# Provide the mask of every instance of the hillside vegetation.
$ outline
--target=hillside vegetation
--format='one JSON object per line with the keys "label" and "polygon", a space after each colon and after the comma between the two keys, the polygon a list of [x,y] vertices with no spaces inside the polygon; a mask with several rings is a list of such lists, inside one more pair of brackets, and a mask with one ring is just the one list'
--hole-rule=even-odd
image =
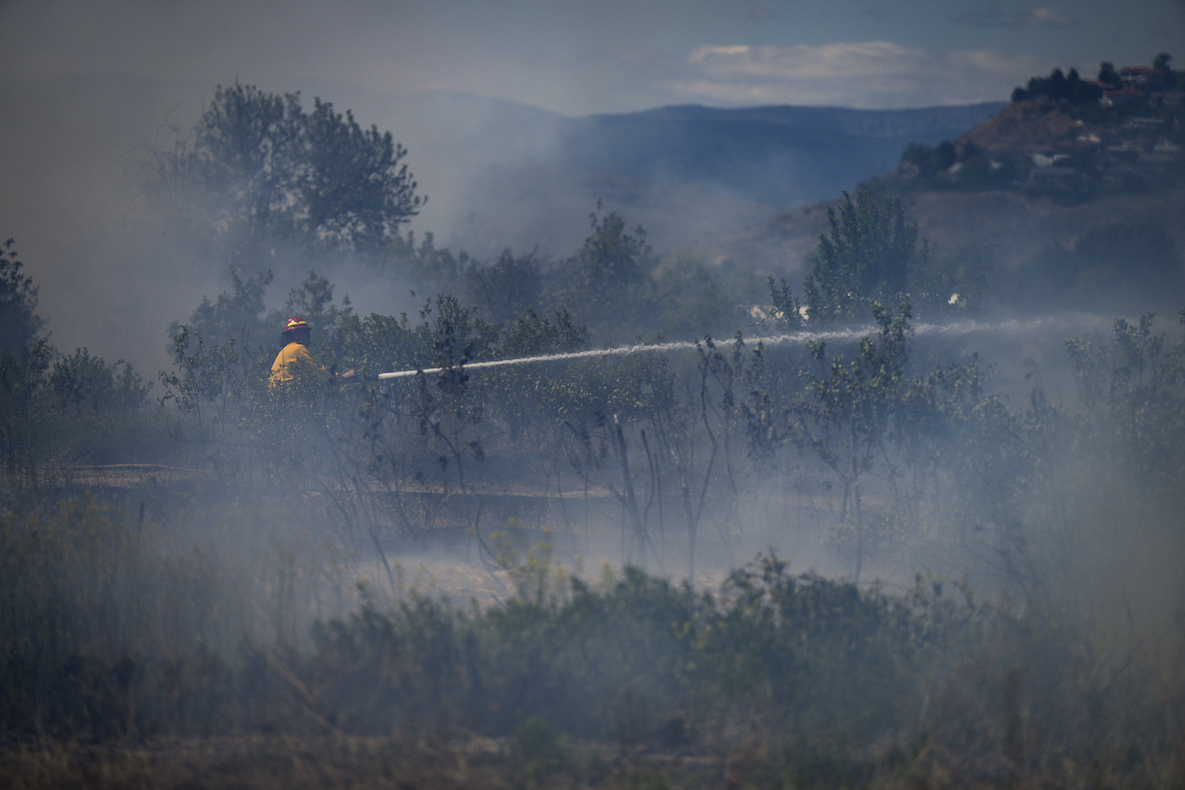
{"label": "hillside vegetation", "polygon": [[[1132,79],[1114,73],[1115,86],[1056,75],[1034,80],[997,114],[955,139],[935,145],[911,145],[896,170],[862,185],[876,194],[899,196],[937,255],[984,269],[989,291],[1001,307],[1028,310],[1051,308],[1100,309],[1106,299],[1115,311],[1174,310],[1173,297],[1185,288],[1185,196],[1185,119],[1177,77],[1163,77],[1137,91],[1132,80],[1146,78],[1145,69],[1132,69]],[[803,264],[826,225],[826,208],[830,203],[785,213],[721,240],[710,252],[719,262],[795,278],[805,274]]]}

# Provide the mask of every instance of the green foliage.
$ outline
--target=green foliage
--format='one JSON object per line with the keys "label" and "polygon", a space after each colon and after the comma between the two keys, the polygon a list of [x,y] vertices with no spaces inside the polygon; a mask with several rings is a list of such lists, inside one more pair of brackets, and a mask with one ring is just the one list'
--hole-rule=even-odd
{"label": "green foliage", "polygon": [[149,407],[147,397],[153,385],[144,382],[130,364],[120,360],[112,365],[83,348],[71,355],[57,357],[37,388],[39,401],[25,414],[38,431],[31,445],[42,464],[102,464],[158,461],[168,459],[172,453],[162,411]]}
{"label": "green foliage", "polygon": [[0,443],[5,459],[5,481],[19,488],[37,488],[52,479],[65,465],[158,460],[169,455],[168,442],[159,413],[150,410],[145,402],[150,388],[128,363],[121,360],[112,365],[80,348],[71,356],[60,357],[45,340],[14,353],[6,350],[0,358]]}
{"label": "green foliage", "polygon": [[[0,730],[5,738],[47,737],[63,741],[126,738],[169,731],[196,734],[226,732],[242,723],[265,730],[269,717],[287,709],[272,652],[295,638],[307,642],[307,614],[299,616],[301,633],[292,632],[294,608],[306,613],[309,600],[301,598],[314,574],[322,584],[333,575],[332,558],[299,541],[299,529],[309,524],[295,508],[278,499],[262,507],[288,530],[263,519],[259,507],[231,499],[177,502],[140,492],[137,502],[109,496],[67,496],[40,507],[27,501],[9,502],[0,518]],[[264,699],[269,709],[250,714],[252,705]],[[259,639],[269,650],[251,648]]]}
{"label": "green foliage", "polygon": [[864,189],[858,191],[855,202],[845,192],[845,201],[838,212],[828,208],[830,232],[821,236],[817,251],[810,257],[811,269],[804,281],[804,305],[800,305],[784,282],[778,288],[771,277],[769,285],[777,325],[791,329],[801,326],[800,317],[806,315],[811,328],[862,318],[873,301],[888,304],[905,301],[930,319],[976,309],[986,292],[986,266],[973,251],[959,250],[941,257],[931,258],[927,240],[918,241],[917,222],[906,223],[901,201],[890,196],[881,201]]}
{"label": "green foliage", "polygon": [[365,317],[354,315],[344,320],[338,341],[348,350],[346,358],[351,366],[369,373],[376,373],[430,366],[428,360],[431,346],[427,344],[427,337],[412,327],[406,314],[396,317],[373,314]]}
{"label": "green foliage", "polygon": [[[200,339],[203,348],[227,347],[239,366],[271,364],[287,316],[300,315],[310,324],[312,345],[318,348],[318,356],[334,356],[340,347],[339,331],[354,315],[347,295],[338,303],[334,303],[334,285],[311,269],[298,287],[290,289],[283,313],[275,310],[266,312],[264,293],[274,276],[269,272],[244,279],[233,269],[229,272],[233,290],[220,294],[214,304],[205,296],[185,325],[173,321],[169,326],[170,350],[176,359],[179,339],[186,345],[193,342],[190,337]],[[331,358],[321,363],[333,368],[335,360]]]}
{"label": "green foliage", "polygon": [[587,349],[589,342],[588,330],[584,327],[576,325],[567,311],[557,313],[553,322],[530,311],[523,317],[518,319],[504,330],[501,347],[506,356],[510,358],[573,352]]}
{"label": "green foliage", "polygon": [[20,273],[23,265],[18,258],[14,238],[4,242],[0,257],[0,351],[18,354],[24,349],[31,346],[36,342],[45,322],[36,312],[39,291],[27,275]]}
{"label": "green foliage", "polygon": [[1091,457],[1106,467],[1128,476],[1129,484],[1146,491],[1181,485],[1181,472],[1185,467],[1185,337],[1173,347],[1166,347],[1165,335],[1152,333],[1153,315],[1143,315],[1135,326],[1122,319],[1115,320],[1111,343],[1101,348],[1084,339],[1068,339],[1067,346],[1078,386],[1079,397],[1084,407],[1080,440]]}
{"label": "green foliage", "polygon": [[571,312],[575,321],[588,327],[596,335],[603,336],[620,326],[637,326],[651,298],[650,274],[654,264],[651,247],[646,243],[644,231],[640,226],[629,232],[623,218],[615,213],[601,216],[598,202],[597,210],[590,215],[592,233],[573,256],[563,263],[560,273],[560,304]]}
{"label": "green foliage", "polygon": [[55,477],[63,465],[107,462],[119,454],[127,461],[161,457],[169,443],[161,438],[159,415],[148,411],[145,400],[150,388],[131,365],[120,359],[112,365],[83,348],[63,357],[46,339],[36,337],[45,323],[36,313],[37,288],[29,277],[21,273],[22,266],[9,239],[0,258],[0,348],[0,451],[4,456],[4,481],[12,487],[38,489]]}
{"label": "green foliage", "polygon": [[1185,283],[1172,236],[1164,226],[1146,222],[1121,223],[1108,222],[1094,226],[1081,235],[1072,248],[1050,246],[1036,254],[1008,284],[1008,295],[1021,304],[1096,306],[1103,309],[1153,305],[1164,302],[1166,297],[1174,299]]}
{"label": "green foliage", "polygon": [[[1104,493],[1118,504],[1151,501],[1102,526],[1125,535],[1179,494],[1185,442],[1185,341],[1172,347],[1147,318],[1116,324],[1112,343],[1069,342],[1082,409],[1053,406],[1038,388],[1024,411],[989,390],[991,369],[974,356],[919,372],[911,312],[966,309],[983,293],[982,272],[968,253],[932,263],[899,202],[860,191],[829,217],[801,302],[771,277],[768,326],[793,333],[871,316],[876,329],[859,339],[764,347],[704,338],[686,360],[657,349],[475,370],[474,362],[588,351],[620,323],[686,334],[740,320],[738,305],[752,303],[748,279],[686,256],[658,264],[641,231],[598,207],[581,250],[557,265],[508,250],[487,266],[397,231],[417,204],[391,141],[318,101],[307,115],[296,100],[238,87],[219,92],[190,150],[179,151],[164,175],[195,178],[222,203],[205,217],[208,249],[230,254],[231,289],[171,329],[174,369],[162,373],[164,409],[146,410],[147,387],[126,362],[107,363],[83,349],[62,357],[43,341],[4,351],[0,368],[0,421],[8,481],[43,481],[54,463],[125,461],[139,453],[118,421],[169,415],[170,436],[194,444],[191,496],[141,489],[141,515],[88,500],[40,509],[7,503],[0,524],[0,737],[67,739],[241,733],[388,735],[396,730],[502,736],[519,785],[558,783],[583,770],[582,739],[728,758],[711,781],[849,785],[896,781],[913,784],[1026,782],[1043,770],[1065,785],[1083,785],[1107,748],[1144,750],[1117,770],[1137,785],[1175,758],[1179,682],[1150,702],[1137,661],[1109,663],[1050,606],[1052,581],[1085,580],[1072,549],[1087,539],[1074,520]],[[323,363],[375,372],[436,369],[394,381],[307,381],[277,394],[266,385],[281,313],[266,315],[263,264],[290,249],[376,256],[395,274],[448,285],[415,316],[358,315],[315,270],[289,292],[286,308],[314,324],[316,353]],[[514,590],[504,602],[463,608],[415,594],[386,601],[367,583],[352,592],[326,546],[369,547],[348,575],[380,569],[398,590],[386,551],[432,529],[519,521],[490,509],[529,470],[544,543],[497,532],[480,549]],[[756,512],[787,534],[814,529],[833,559],[855,556],[851,581],[797,574],[771,554],[732,574],[718,597],[695,585],[698,545],[732,551]],[[941,566],[998,563],[1002,604],[983,605],[935,577],[894,593],[858,586],[864,565],[880,550],[940,557]],[[585,523],[620,524],[624,569],[591,583],[557,565],[547,535],[554,521],[579,537],[578,498]],[[1103,226],[1080,240],[1076,261],[1102,265],[1108,254],[1138,250],[1150,276],[1174,249],[1152,229]],[[940,146],[906,153],[921,172],[989,179],[998,168],[981,152]],[[664,772],[604,772],[588,785],[666,786]],[[36,292],[8,251],[9,286],[35,319]],[[686,545],[687,583],[666,579],[667,548]],[[1080,506],[1071,496],[1106,478]],[[361,184],[378,169],[389,181]],[[205,528],[208,542],[185,542]]]}
{"label": "green foliage", "polygon": [[[1050,417],[1047,413],[1023,415],[1012,412],[1000,395],[984,390],[990,371],[976,355],[968,361],[936,368],[901,391],[890,436],[900,466],[889,470],[897,505],[910,523],[944,523],[960,534],[978,532],[996,543],[995,550],[1001,553],[1016,547],[1003,545],[1000,540],[1023,539],[1015,533],[1028,497],[1032,494],[1036,475],[1034,449],[1044,441],[1041,419]],[[1048,406],[1038,397],[1034,409],[1045,410]]]}
{"label": "green foliage", "polygon": [[413,231],[408,231],[406,235],[395,234],[390,238],[380,254],[379,264],[398,278],[406,279],[431,293],[464,293],[463,276],[470,266],[477,264],[462,250],[456,256],[447,248],[435,247],[435,239],[432,233],[426,233],[418,245]]}
{"label": "green foliage", "polygon": [[748,279],[736,273],[731,274],[694,257],[680,255],[671,264],[659,267],[654,275],[654,314],[650,318],[650,325],[660,329],[666,336],[678,338],[702,337],[706,334],[727,334],[748,322],[747,305],[755,302],[756,278]]}
{"label": "green foliage", "polygon": [[1100,69],[1095,81],[1117,88],[1121,85],[1121,79],[1116,71],[1112,62],[1102,61],[1100,64]]}
{"label": "green foliage", "polygon": [[172,204],[179,231],[189,235],[207,257],[250,272],[274,268],[278,255],[330,252],[376,256],[424,202],[415,192],[417,186],[402,160],[407,151],[375,127],[363,130],[350,113],[335,113],[330,103],[315,99],[311,113],[302,108],[298,94],[273,95],[238,83],[216,89],[213,101],[194,128],[192,140],[159,159],[154,185]]}
{"label": "green foliage", "polygon": [[1009,152],[988,152],[969,142],[957,146],[947,140],[933,147],[911,142],[902,155],[899,171],[910,179],[915,190],[953,190],[974,192],[996,189],[1015,189],[1026,182],[1032,169],[1030,158]]}
{"label": "green foliage", "polygon": [[442,370],[430,378],[425,375],[417,376],[414,415],[422,444],[448,450],[448,455],[438,451],[436,458],[443,474],[452,460],[461,490],[465,491],[464,463],[467,456],[479,461],[485,458],[481,435],[485,403],[476,387],[470,387],[470,376],[463,370],[466,363],[488,358],[496,344],[499,329],[475,317],[476,310],[462,307],[454,297],[440,297],[422,309],[419,333],[425,340],[431,339],[430,364]]}
{"label": "green foliage", "polygon": [[170,372],[161,372],[160,377],[166,393],[161,398],[163,404],[174,400],[182,412],[195,414],[203,437],[207,429],[212,429],[225,436],[232,424],[231,410],[241,397],[247,384],[247,371],[232,339],[220,346],[208,347],[201,336],[182,326],[173,337],[173,354],[177,370]]}
{"label": "green foliage", "polygon": [[803,307],[800,302],[793,294],[785,279],[781,279],[778,285],[771,275],[768,280],[772,311],[770,315],[765,319],[780,329],[793,330],[801,330],[805,324],[803,312]]}
{"label": "green foliage", "polygon": [[915,269],[926,262],[927,244],[918,249],[918,232],[916,223],[906,223],[902,205],[894,198],[886,198],[882,204],[869,192],[861,190],[853,201],[846,191],[844,203],[838,211],[828,208],[830,233],[821,235],[818,251],[811,256],[811,271],[804,280],[805,296],[810,321],[815,325],[824,325],[862,317],[871,302],[892,303],[905,298]]}
{"label": "green foliage", "polygon": [[944,141],[935,146],[929,146],[918,143],[909,143],[902,155],[901,160],[902,165],[911,165],[918,169],[920,177],[928,179],[934,177],[953,166],[958,160],[958,151],[953,143],[949,141]]}
{"label": "green foliage", "polygon": [[892,407],[904,383],[905,364],[908,358],[907,332],[910,313],[908,304],[902,305],[895,319],[891,311],[874,302],[871,310],[880,330],[876,337],[864,337],[858,342],[855,355],[850,359],[834,358],[827,366],[825,345],[821,340],[811,345],[812,353],[822,369],[810,383],[808,398],[796,407],[795,433],[794,440],[819,455],[820,459],[845,481],[845,496],[860,474],[868,469],[885,436]]}
{"label": "green foliage", "polygon": [[120,578],[118,560],[148,561],[130,525],[110,506],[92,501],[66,503],[42,512],[6,512],[1,528],[0,616],[3,620],[0,654],[3,670],[0,726],[9,734],[27,734],[40,727],[62,738],[80,730],[96,737],[109,737],[130,724],[125,697],[138,667],[129,656],[95,648],[106,639],[117,639],[121,624],[111,593],[121,584],[141,581]]}
{"label": "green foliage", "polygon": [[1174,72],[1171,66],[1172,56],[1166,52],[1161,52],[1156,55],[1152,62],[1152,67],[1162,73],[1159,77],[1159,84],[1165,90],[1172,90],[1178,87],[1181,83],[1181,78],[1179,72]]}
{"label": "green foliage", "polygon": [[52,349],[44,339],[15,351],[6,348],[0,354],[0,397],[2,404],[0,411],[0,431],[3,436],[6,478],[11,481],[18,479],[35,483],[38,479],[38,464],[44,461],[45,447],[39,440],[44,427],[44,398],[52,356]]}
{"label": "green foliage", "polygon": [[908,304],[902,304],[896,317],[874,300],[871,309],[879,329],[876,337],[864,337],[858,342],[855,354],[849,359],[834,358],[827,367],[824,342],[819,341],[811,346],[813,355],[822,369],[808,384],[808,395],[791,407],[791,441],[814,454],[839,480],[842,495],[839,524],[847,524],[850,518],[856,532],[857,544],[856,581],[860,576],[865,528],[859,479],[872,469],[874,459],[883,454],[891,420],[905,382],[905,368],[908,358],[907,332],[910,309]]}
{"label": "green foliage", "polygon": [[1025,508],[1038,485],[1036,454],[1048,437],[1049,408],[1038,398],[1031,414],[1014,414],[999,395],[986,391],[988,369],[975,358],[920,372],[913,357],[909,306],[903,304],[898,315],[873,303],[877,332],[853,342],[810,343],[809,354],[759,346],[735,364],[735,378],[742,392],[737,413],[750,462],[768,472],[810,481],[808,491],[822,491],[826,508],[807,523],[826,527],[829,538],[860,574],[866,557],[920,541],[931,551],[942,551],[942,541],[974,533],[1003,553],[1014,549]]}
{"label": "green foliage", "polygon": [[573,322],[586,328],[594,341],[622,342],[653,332],[669,337],[693,337],[714,332],[729,332],[748,321],[748,306],[755,300],[758,280],[749,274],[711,265],[685,254],[660,262],[647,243],[642,227],[629,229],[624,218],[614,213],[603,214],[599,203],[591,218],[592,233],[574,254],[553,262],[535,252],[518,253],[506,248],[494,261],[484,262],[436,246],[431,233],[418,242],[412,232],[393,238],[383,252],[383,264],[390,273],[432,293],[455,295],[487,321],[508,325],[531,314],[544,315],[567,312]]}
{"label": "green foliage", "polygon": [[[269,321],[264,318],[264,292],[274,278],[270,271],[252,276],[244,280],[239,271],[232,267],[228,270],[233,290],[220,294],[214,303],[204,296],[186,324],[189,330],[200,335],[204,341],[212,345],[222,345],[232,340],[236,341],[241,347],[249,349],[271,344],[271,337],[279,334],[278,321]],[[171,322],[169,329],[170,338],[176,337],[181,328],[180,322]]]}
{"label": "green foliage", "polygon": [[465,291],[471,304],[478,306],[485,316],[497,323],[510,323],[540,309],[542,304],[542,263],[533,253],[516,257],[510,249],[505,249],[495,262],[487,266],[480,266],[471,259],[464,273]]}
{"label": "green foliage", "polygon": [[532,782],[539,783],[571,761],[571,756],[557,732],[540,717],[536,715],[527,717],[515,730],[512,736],[516,757],[523,762],[527,775]]}
{"label": "green foliage", "polygon": [[[1055,100],[1061,100],[1074,104],[1086,104],[1097,102],[1103,95],[1102,88],[1081,79],[1076,69],[1072,68],[1067,76],[1060,68],[1054,68],[1047,78],[1035,77],[1031,78],[1024,89],[1016,88],[1012,95],[1012,101],[1016,102],[1042,96]],[[1099,82],[1106,82],[1104,76],[1111,76],[1100,73]]]}
{"label": "green foliage", "polygon": [[[919,576],[913,588],[894,594],[789,571],[787,563],[769,554],[732,573],[719,597],[629,568],[593,584],[572,577],[561,594],[539,596],[531,584],[501,605],[459,608],[417,595],[383,605],[364,586],[359,610],[317,621],[305,646],[253,639],[236,652],[211,649],[222,610],[250,581],[169,546],[166,531],[151,519],[134,519],[117,505],[88,499],[54,510],[6,515],[0,523],[0,731],[7,737],[95,738],[243,734],[381,736],[411,730],[423,737],[463,730],[506,739],[510,759],[529,782],[541,783],[587,769],[580,743],[590,740],[694,755],[727,752],[736,770],[831,784],[897,773],[959,770],[969,781],[987,780],[1005,764],[1019,776],[1076,777],[1101,764],[1135,782],[1173,761],[1176,731],[1161,724],[1173,705],[1133,692],[1132,679],[1087,650],[1081,637],[1041,610],[1020,615],[976,600],[965,587]],[[1107,757],[1118,747],[1142,749],[1143,760],[1125,764]]]}
{"label": "green foliage", "polygon": [[[334,287],[328,279],[310,270],[307,277],[295,288],[290,290],[285,307],[285,313],[304,317],[312,329],[311,338],[313,347],[329,349],[332,353],[340,348],[340,336],[335,339],[344,323],[354,315],[348,295],[343,297],[339,305],[334,303]],[[268,319],[271,326],[282,327],[285,318],[273,313]]]}
{"label": "green foliage", "polygon": [[[506,423],[510,441],[514,443],[530,443],[532,435],[546,432],[559,421],[573,418],[573,403],[564,394],[578,392],[580,366],[550,366],[549,375],[543,377],[528,368],[489,371],[486,379],[488,388],[497,401],[497,410]],[[504,329],[501,339],[501,355],[511,358],[567,353],[585,350],[589,347],[587,330],[573,323],[567,311],[556,315],[554,321],[531,312]]]}
{"label": "green foliage", "polygon": [[56,360],[49,376],[49,386],[64,407],[80,417],[85,413],[97,414],[125,413],[139,408],[145,404],[151,384],[145,384],[129,363],[122,360],[110,365],[100,357],[91,357],[88,349],[80,348],[73,355]]}
{"label": "green foliage", "polygon": [[345,114],[335,113],[330,103],[315,99],[313,111],[302,118],[304,159],[294,198],[300,230],[316,247],[375,253],[401,226],[417,214],[424,199],[415,195],[416,184],[402,160],[408,152],[400,145],[396,146],[390,132],[380,133],[375,125],[363,130],[348,109]]}

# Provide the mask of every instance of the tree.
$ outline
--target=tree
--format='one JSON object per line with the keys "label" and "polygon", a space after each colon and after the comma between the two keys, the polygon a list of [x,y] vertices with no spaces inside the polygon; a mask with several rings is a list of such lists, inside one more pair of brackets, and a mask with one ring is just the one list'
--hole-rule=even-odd
{"label": "tree", "polygon": [[[220,346],[232,340],[236,341],[242,349],[253,349],[259,346],[272,344],[279,331],[277,321],[269,323],[264,316],[264,292],[273,279],[271,270],[244,279],[237,270],[231,269],[229,273],[232,281],[232,289],[219,295],[215,302],[204,296],[186,324],[188,330],[200,336],[210,346]],[[169,328],[170,346],[182,327],[181,322],[173,322]]]}
{"label": "tree", "polygon": [[1168,53],[1162,51],[1154,59],[1152,64],[1153,68],[1161,72],[1160,81],[1161,85],[1167,89],[1171,89],[1176,86],[1177,80],[1175,75],[1172,70],[1171,65],[1172,56]]}
{"label": "tree", "polygon": [[527,315],[540,307],[540,277],[542,265],[533,252],[522,256],[515,256],[511,249],[506,248],[495,262],[486,266],[480,266],[471,260],[464,273],[465,289],[470,303],[481,306],[488,318],[496,323],[508,323]]}
{"label": "tree", "polygon": [[[942,174],[954,165],[960,158],[958,148],[950,141],[944,141],[933,147],[917,143],[910,143],[906,148],[901,159],[901,165],[907,167],[911,166],[917,170],[918,178],[929,181]],[[1027,93],[1020,88],[1016,88],[1024,95],[1019,97],[1014,93],[1013,101],[1020,101],[1028,98]]]}
{"label": "tree", "polygon": [[[1079,417],[1081,441],[1108,470],[1107,477],[1137,486],[1144,495],[1156,487],[1180,486],[1185,465],[1185,337],[1173,347],[1166,344],[1165,334],[1152,332],[1154,314],[1144,314],[1135,325],[1123,319],[1116,319],[1109,345],[1071,338],[1066,343],[1084,411]],[[1140,496],[1141,508],[1152,498]],[[1185,326],[1185,309],[1179,316]],[[1131,479],[1123,480],[1122,475],[1130,475]]]}
{"label": "tree", "polygon": [[1112,62],[1104,61],[1100,63],[1100,69],[1096,78],[1099,83],[1118,88],[1121,84],[1121,79],[1117,73]]}
{"label": "tree", "polygon": [[902,300],[916,270],[926,262],[928,247],[924,242],[918,249],[918,230],[916,222],[906,223],[901,202],[891,196],[882,203],[866,190],[859,190],[854,203],[848,193],[844,191],[844,203],[838,210],[828,208],[830,234],[821,234],[818,250],[809,258],[813,267],[803,283],[810,322],[817,324],[855,319],[867,315],[871,302],[891,303]]}
{"label": "tree", "polygon": [[10,351],[14,354],[36,342],[45,322],[36,312],[38,297],[38,288],[32,284],[31,278],[21,272],[23,266],[15,248],[15,240],[10,238],[4,242],[0,258],[0,352]]}
{"label": "tree", "polygon": [[682,254],[657,269],[654,275],[654,308],[650,313],[652,322],[667,336],[684,338],[703,337],[706,333],[724,337],[738,326],[743,326],[749,317],[746,304],[751,305],[759,291],[757,278],[743,273],[732,273],[690,254]]}
{"label": "tree", "polygon": [[409,230],[405,235],[396,234],[385,246],[378,262],[381,268],[418,285],[417,290],[422,289],[430,293],[460,293],[465,286],[468,268],[477,264],[462,250],[455,255],[446,247],[436,247],[434,235],[428,231],[418,243],[413,231]]}
{"label": "tree", "polygon": [[601,205],[598,201],[597,208],[590,216],[591,234],[576,253],[565,264],[561,284],[563,306],[571,310],[576,321],[585,324],[596,333],[627,323],[632,326],[639,317],[643,300],[640,290],[647,284],[653,264],[651,247],[646,243],[645,232],[640,226],[631,231],[627,230],[625,220],[614,212],[604,215],[600,214]]}
{"label": "tree", "polygon": [[75,354],[56,360],[47,383],[59,401],[60,407],[74,413],[79,418],[88,413],[107,416],[134,411],[143,405],[152,384],[145,384],[129,363],[122,360],[110,365],[102,357],[92,357],[86,347],[75,350]]}
{"label": "tree", "polygon": [[[1024,89],[1018,88],[1014,90],[1012,100],[1019,101],[1039,96],[1045,96],[1056,101],[1066,101],[1076,104],[1087,104],[1097,101],[1102,95],[1101,89],[1094,84],[1081,80],[1077,70],[1072,68],[1067,76],[1060,68],[1055,68],[1048,77],[1032,77]],[[1100,82],[1108,84],[1119,82],[1111,64],[1104,62],[1098,78]]]}
{"label": "tree", "polygon": [[330,103],[315,99],[312,113],[302,109],[298,92],[279,96],[237,83],[229,87],[217,86],[215,97],[193,129],[192,139],[159,158],[153,184],[159,193],[172,199],[175,223],[195,236],[206,255],[250,271],[264,271],[282,254],[335,252],[375,256],[418,211],[424,199],[416,194],[417,185],[402,160],[408,152],[388,132],[380,133],[375,126],[363,130],[350,112],[336,113]]}
{"label": "tree", "polygon": [[394,143],[390,132],[380,133],[375,125],[363,131],[349,110],[343,115],[334,112],[330,103],[315,99],[313,112],[304,117],[303,176],[299,181],[299,218],[306,236],[315,246],[375,253],[416,213],[424,198],[415,195],[416,183],[401,160],[407,153],[403,147]]}
{"label": "tree", "polygon": [[819,364],[819,371],[808,384],[808,393],[791,407],[790,437],[797,446],[814,454],[835,476],[840,485],[842,496],[839,522],[854,527],[857,544],[855,579],[858,584],[864,554],[865,524],[860,486],[860,479],[872,469],[876,458],[883,454],[891,423],[906,385],[905,372],[909,356],[910,308],[906,302],[901,305],[897,316],[874,300],[869,308],[878,326],[877,337],[867,336],[859,341],[854,355],[850,358],[833,357],[828,365],[824,341],[819,341],[811,345],[812,354]]}
{"label": "tree", "polygon": [[[344,322],[354,315],[348,294],[343,296],[339,303],[334,302],[334,285],[326,278],[311,270],[297,288],[290,289],[285,307],[285,315],[300,315],[308,321],[312,328],[312,337],[317,346],[332,346],[335,334],[341,329]],[[273,313],[269,318],[270,325],[274,327],[276,332],[284,319],[283,315]]]}
{"label": "tree", "polygon": [[21,477],[34,482],[38,479],[39,453],[44,426],[41,420],[45,412],[43,407],[53,349],[42,339],[22,347],[0,349],[0,449],[3,453],[5,474],[9,480]]}

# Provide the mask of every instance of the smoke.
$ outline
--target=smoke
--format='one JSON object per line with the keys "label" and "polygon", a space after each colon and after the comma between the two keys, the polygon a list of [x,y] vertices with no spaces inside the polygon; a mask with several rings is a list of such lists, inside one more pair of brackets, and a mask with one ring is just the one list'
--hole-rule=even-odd
{"label": "smoke", "polygon": [[[412,227],[421,235],[433,231],[439,245],[466,249],[481,261],[507,247],[561,257],[576,247],[587,233],[587,216],[596,199],[646,228],[659,249],[674,249],[699,236],[753,223],[778,206],[705,183],[693,186],[661,174],[646,184],[556,163],[556,126],[581,113],[652,107],[671,100],[660,84],[682,68],[689,46],[655,44],[671,10],[620,4],[609,14],[600,6],[585,5],[559,10],[530,4],[497,10],[418,3],[355,3],[331,10],[310,1],[278,9],[267,2],[207,4],[197,7],[157,7],[130,0],[109,4],[100,12],[88,3],[59,0],[50,3],[10,2],[0,8],[0,99],[6,109],[0,148],[0,215],[5,236],[16,237],[30,274],[41,287],[41,307],[59,349],[86,345],[103,357],[127,359],[149,373],[165,364],[163,328],[221,287],[225,262],[195,260],[146,220],[142,192],[145,162],[185,137],[219,84],[242,82],[272,92],[301,91],[307,105],[315,95],[355,112],[360,122],[390,130],[411,149],[407,162],[431,201]],[[786,183],[798,181],[800,174],[779,169]],[[719,30],[719,17],[695,11]],[[498,98],[493,101],[469,99],[459,92]],[[742,11],[729,24],[750,24]]]}
{"label": "smoke", "polygon": [[[239,81],[277,92],[300,90],[307,105],[315,95],[354,111],[360,123],[390,130],[410,151],[407,162],[429,202],[410,227],[420,236],[433,231],[438,244],[488,260],[507,246],[556,258],[569,254],[587,234],[591,197],[605,198],[605,208],[647,228],[649,240],[665,252],[697,238],[756,221],[776,207],[708,181],[693,183],[657,165],[646,183],[563,160],[564,131],[575,114],[659,104],[637,76],[681,78],[663,71],[692,49],[668,55],[646,38],[658,28],[654,15],[637,9],[611,20],[590,6],[570,15],[533,8],[558,36],[538,36],[527,45],[514,30],[524,14],[501,15],[472,8],[459,17],[437,15],[427,4],[357,5],[333,11],[309,2],[279,12],[262,3],[152,9],[131,1],[98,11],[83,3],[6,3],[0,14],[0,100],[6,112],[0,135],[0,213],[41,293],[40,313],[49,318],[53,344],[65,351],[84,345],[108,359],[127,358],[148,378],[168,364],[164,332],[170,321],[186,319],[202,297],[224,290],[225,261],[203,260],[154,225],[141,188],[153,155],[184,139],[218,85]],[[915,325],[915,336],[928,341],[934,357],[962,358],[971,349],[998,363],[990,383],[1017,409],[1023,409],[1037,378],[1057,404],[1073,404],[1074,388],[1060,343],[1065,334],[1101,329],[1107,318],[1067,315],[1031,319]],[[408,284],[328,260],[312,262],[361,313],[397,314],[416,307]],[[850,340],[864,330],[749,338],[773,346]],[[605,31],[629,33],[613,51],[618,63],[601,77],[595,43]],[[589,357],[689,350],[693,342],[590,351]],[[275,308],[304,271],[285,270],[269,295]],[[759,165],[796,184],[810,175],[765,162]],[[466,366],[523,364],[573,359],[560,355]],[[1040,216],[1023,225],[1026,233],[1045,232]],[[1132,567],[1155,564],[1156,557],[1137,552]],[[622,73],[632,74],[637,85],[620,92]],[[746,551],[728,547],[729,560],[746,559]],[[608,104],[609,84],[622,96]]]}

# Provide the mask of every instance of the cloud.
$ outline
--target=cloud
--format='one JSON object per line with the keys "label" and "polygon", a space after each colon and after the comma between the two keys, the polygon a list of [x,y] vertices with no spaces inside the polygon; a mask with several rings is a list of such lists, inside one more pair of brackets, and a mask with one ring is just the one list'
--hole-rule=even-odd
{"label": "cloud", "polygon": [[978,27],[1018,29],[1046,28],[1070,30],[1081,27],[1076,21],[1063,17],[1047,8],[1036,8],[1028,12],[1012,13],[1005,12],[997,6],[988,6],[982,9],[965,11],[950,18],[953,22]]}
{"label": "cloud", "polygon": [[987,100],[1006,100],[1012,88],[1037,73],[1047,72],[1052,65],[1035,57],[984,51],[958,50],[934,54],[888,41],[837,42],[821,46],[801,45],[787,47],[736,45],[704,45],[693,50],[687,57],[688,74],[663,86],[679,98],[727,104],[823,104],[870,108],[882,108],[966,103]]}

